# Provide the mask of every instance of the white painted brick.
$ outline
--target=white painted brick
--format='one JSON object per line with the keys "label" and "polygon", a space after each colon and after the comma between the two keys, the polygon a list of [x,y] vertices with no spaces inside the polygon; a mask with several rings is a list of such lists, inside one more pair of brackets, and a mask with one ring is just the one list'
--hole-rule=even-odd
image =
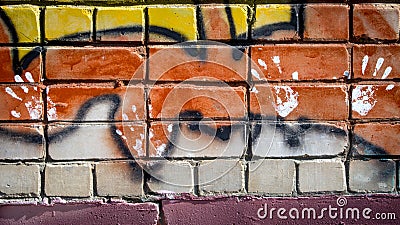
{"label": "white painted brick", "polygon": [[259,193],[282,194],[291,194],[294,190],[296,182],[295,171],[295,164],[293,160],[277,159],[279,160],[269,159],[264,160],[260,160],[249,162],[249,172],[248,191],[252,193]]}
{"label": "white painted brick", "polygon": [[69,164],[67,165],[47,165],[45,169],[45,191],[46,195],[51,196],[79,197],[88,197],[92,195],[92,188],[93,184],[91,166],[88,164]]}
{"label": "white painted brick", "polygon": [[39,165],[26,165],[8,164],[0,165],[0,194],[5,196],[10,195],[35,196],[38,196],[40,192],[40,169]]}
{"label": "white painted brick", "polygon": [[[100,163],[96,165],[96,175],[97,191],[98,195],[103,196],[138,196],[142,195],[143,183],[142,184],[143,177],[141,167],[133,161],[132,165],[128,162],[112,162]],[[131,166],[135,164],[135,167]]]}
{"label": "white painted brick", "polygon": [[395,175],[396,171],[395,166],[395,162],[391,160],[384,161],[374,160],[365,161],[359,160],[355,160],[350,162],[349,175],[349,187],[351,191],[362,192],[390,192],[394,191],[395,185]]}
{"label": "white painted brick", "polygon": [[299,164],[299,192],[317,192],[340,191],[346,191],[345,176],[345,168],[343,162],[340,161],[340,159],[322,159],[318,160],[302,161]]}

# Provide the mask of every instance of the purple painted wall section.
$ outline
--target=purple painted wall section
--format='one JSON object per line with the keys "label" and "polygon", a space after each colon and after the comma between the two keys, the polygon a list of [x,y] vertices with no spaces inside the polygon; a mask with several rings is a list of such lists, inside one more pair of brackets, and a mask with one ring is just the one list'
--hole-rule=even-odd
{"label": "purple painted wall section", "polygon": [[126,204],[128,203],[111,204],[91,203],[78,203],[74,204],[37,205],[6,205],[0,206],[0,224],[147,224],[157,224],[159,212],[157,205],[152,203]]}
{"label": "purple painted wall section", "polygon": [[400,196],[375,196],[371,197],[363,196],[358,197],[350,196],[327,196],[329,197],[275,198],[253,198],[249,197],[241,198],[200,199],[182,200],[165,200],[162,202],[164,214],[163,220],[167,224],[400,224]]}

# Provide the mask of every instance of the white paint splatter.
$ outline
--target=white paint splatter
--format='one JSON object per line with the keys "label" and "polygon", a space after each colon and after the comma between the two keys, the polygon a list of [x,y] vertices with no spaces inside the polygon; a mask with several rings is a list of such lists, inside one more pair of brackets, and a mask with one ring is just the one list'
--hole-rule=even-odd
{"label": "white paint splatter", "polygon": [[118,135],[122,136],[123,134],[121,130],[117,129],[115,131]]}
{"label": "white paint splatter", "polygon": [[369,58],[368,54],[367,56],[366,54],[362,60],[362,75],[366,74],[365,73],[365,70],[368,63]]}
{"label": "white paint splatter", "polygon": [[140,136],[143,141],[144,138],[144,134],[141,133]]}
{"label": "white paint splatter", "polygon": [[153,129],[150,128],[149,131],[149,137],[150,139],[154,137]]}
{"label": "white paint splatter", "polygon": [[165,153],[166,144],[162,143],[164,144],[162,144],[156,148],[157,154],[157,156],[163,156],[164,151]]}
{"label": "white paint splatter", "polygon": [[382,58],[378,58],[374,71],[373,76],[375,77],[377,73],[380,69],[384,61],[384,59]]}
{"label": "white paint splatter", "polygon": [[333,77],[333,79],[337,79],[337,77]]}
{"label": "white paint splatter", "polygon": [[152,117],[153,117],[152,112],[152,110],[153,108],[151,104],[148,105],[149,111],[149,116]]}
{"label": "white paint splatter", "polygon": [[[15,75],[14,78],[15,81],[19,83],[23,83],[24,81],[19,75]],[[23,93],[28,93],[29,91],[27,87],[22,85],[21,87],[20,85],[21,89],[25,92]]]}
{"label": "white paint splatter", "polygon": [[382,79],[386,79],[388,77],[392,70],[392,67],[388,66],[385,70],[383,76],[382,74]]}
{"label": "white paint splatter", "polygon": [[253,87],[251,90],[252,93],[256,93],[256,94],[260,92],[255,88],[257,87]]}
{"label": "white paint splatter", "polygon": [[294,80],[298,80],[298,72],[296,71],[292,73],[292,79]]}
{"label": "white paint splatter", "polygon": [[122,116],[123,120],[129,120],[129,118],[127,114],[123,113]]}
{"label": "white paint splatter", "polygon": [[42,114],[42,106],[40,100],[36,99],[33,95],[32,98],[33,102],[31,101],[29,101],[25,103],[25,107],[26,107],[29,113],[31,119],[40,119]]}
{"label": "white paint splatter", "polygon": [[11,113],[12,116],[16,118],[20,118],[21,117],[21,113],[14,110],[12,110]]}
{"label": "white paint splatter", "polygon": [[143,156],[144,155],[143,152],[142,143],[143,145],[142,140],[138,139],[136,139],[136,142],[134,147],[133,145],[133,150],[134,148],[137,152],[139,156]]}
{"label": "white paint splatter", "polygon": [[132,132],[135,131],[133,127],[131,126],[130,125],[130,129]]}
{"label": "white paint splatter", "polygon": [[266,62],[260,59],[258,59],[258,64],[264,68],[266,71],[268,68],[266,63],[264,63]]}
{"label": "white paint splatter", "polygon": [[345,72],[344,70],[343,76],[347,77],[348,79],[350,74],[349,71],[346,70]]}
{"label": "white paint splatter", "polygon": [[274,63],[277,67],[279,71],[279,73],[283,74],[282,73],[282,70],[280,66],[280,57],[278,56],[273,56],[272,59]]}
{"label": "white paint splatter", "polygon": [[31,73],[30,72],[26,72],[25,75],[26,79],[30,82],[34,83],[35,82],[33,78]]}
{"label": "white paint splatter", "polygon": [[388,91],[393,89],[395,87],[393,86],[395,85],[391,84],[387,86],[386,89]]}
{"label": "white paint splatter", "polygon": [[137,109],[135,105],[134,106],[133,104],[131,108],[134,113],[138,110]]}
{"label": "white paint splatter", "polygon": [[168,132],[172,132],[173,128],[173,124],[169,124],[167,128]]}
{"label": "white paint splatter", "polygon": [[[298,93],[296,92],[288,86],[276,86],[278,87],[274,87],[277,97],[276,98],[276,104],[274,107],[276,111],[281,117],[285,117],[291,113],[298,105]],[[283,101],[279,95],[281,91],[285,91],[285,101]]]}
{"label": "white paint splatter", "polygon": [[254,69],[251,69],[251,74],[259,80],[261,80],[259,73]]}
{"label": "white paint splatter", "polygon": [[[55,120],[57,119],[57,115],[56,104],[51,100],[50,96],[47,96],[47,100],[49,109],[47,111],[47,116],[49,120]],[[48,91],[48,88],[47,89]]]}
{"label": "white paint splatter", "polygon": [[374,97],[374,87],[371,85],[368,85],[364,86],[358,86],[353,90],[352,95],[352,110],[355,111],[362,116],[366,116],[370,110],[374,107],[377,101]]}
{"label": "white paint splatter", "polygon": [[6,87],[5,89],[6,93],[13,97],[14,98],[19,100],[22,101],[22,98],[21,98],[15,94],[15,93],[10,87]]}

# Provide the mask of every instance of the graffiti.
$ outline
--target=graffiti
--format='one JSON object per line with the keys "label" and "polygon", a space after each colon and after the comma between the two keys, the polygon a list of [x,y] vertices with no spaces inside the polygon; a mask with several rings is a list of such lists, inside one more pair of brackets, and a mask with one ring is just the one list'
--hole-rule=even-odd
{"label": "graffiti", "polygon": [[[184,130],[191,133],[201,133],[212,137],[216,143],[212,146],[223,146],[233,139],[231,135],[236,134],[235,140],[241,142],[240,149],[231,153],[241,158],[245,153],[248,137],[251,144],[254,148],[253,157],[290,157],[346,154],[349,137],[358,149],[363,149],[364,155],[382,155],[389,154],[384,148],[377,145],[356,134],[349,135],[352,131],[347,128],[346,124],[322,123],[313,122],[310,118],[302,117],[293,120],[285,119],[298,105],[299,94],[289,86],[273,87],[276,98],[274,108],[277,113],[278,120],[268,123],[269,117],[276,117],[250,111],[245,119],[246,124],[225,124],[221,122],[210,126],[207,121],[211,117],[205,112],[194,109],[180,110],[168,128],[167,141],[154,144],[156,153],[139,153],[139,149],[144,152],[143,141],[136,141],[136,152],[132,151],[126,136],[116,124],[108,124],[108,133],[119,150],[126,159],[134,159],[140,155],[171,158],[184,156],[176,150],[176,144],[186,141],[178,136],[178,130]],[[299,10],[298,6],[262,8],[255,16],[256,21],[252,25],[252,34],[255,39],[269,38],[276,33],[290,31],[297,33],[299,29],[298,18]],[[12,47],[10,52],[11,58],[10,64],[16,81],[27,95],[23,85],[27,81],[33,83],[27,70],[33,61],[41,56],[43,49],[39,47],[32,48],[29,52],[22,55],[17,47]],[[115,121],[117,111],[122,108],[122,100],[119,95],[107,93],[92,98],[82,103],[73,120],[75,122],[85,122],[85,118],[96,105],[103,104],[108,107],[106,121]],[[184,42],[193,39],[190,35],[158,25],[154,22],[149,24],[147,32],[152,35],[177,42]],[[246,39],[248,35],[247,24],[244,32],[236,24],[238,16],[234,9],[226,5],[220,9],[226,18],[229,35],[229,39]],[[366,101],[364,97],[373,96],[374,89],[367,86],[367,90],[353,89],[353,110],[361,115],[366,114],[374,106],[374,102]],[[57,130],[46,132],[46,139],[50,148],[55,144],[63,142],[67,138],[77,133],[81,127],[73,124],[64,126]],[[143,26],[125,26],[98,30],[97,35],[101,37],[143,33]],[[0,135],[5,136],[22,137],[18,140],[28,143],[43,144],[43,135],[20,132],[5,128],[0,128]],[[1,19],[11,43],[19,43],[18,34],[11,20],[4,11],[0,10]],[[184,48],[186,54],[201,61],[209,58],[212,51],[206,48]],[[205,21],[209,15],[198,9],[199,14],[199,39],[207,39],[212,36],[207,29]],[[57,37],[51,41],[83,40],[91,37],[92,33],[87,31]],[[24,103],[31,116],[30,119],[42,121],[42,115],[35,112],[44,110],[26,102]],[[282,15],[282,21],[274,19],[262,18],[263,9],[266,13],[271,10],[277,15]],[[279,56],[270,58],[281,75],[284,69]],[[384,62],[384,58],[378,58],[372,76],[377,76]],[[12,99],[23,100],[20,96],[14,92],[14,88],[7,87],[5,91]],[[367,68],[369,59],[367,54],[362,61],[361,69],[363,76]],[[392,71],[392,67],[386,66],[381,79],[387,78]],[[241,54],[232,51],[232,58],[236,61],[241,60]],[[16,118],[21,117],[21,112],[13,109],[9,112]],[[252,68],[251,72],[253,76],[261,80],[261,74]],[[250,136],[237,134],[242,132],[242,126],[250,131]],[[266,70],[267,66],[265,61],[258,59],[257,63]],[[298,80],[299,73],[295,70],[291,75],[294,80]],[[51,99],[47,98],[46,106],[50,108],[54,106]],[[45,118],[57,121],[52,115],[48,114]],[[259,93],[255,87],[250,87],[252,93]],[[322,144],[326,145],[326,149],[318,149]],[[264,146],[266,141],[270,142],[270,146]],[[390,90],[394,87],[386,86]],[[134,162],[131,166],[138,166]],[[25,78],[20,75],[25,73]]]}

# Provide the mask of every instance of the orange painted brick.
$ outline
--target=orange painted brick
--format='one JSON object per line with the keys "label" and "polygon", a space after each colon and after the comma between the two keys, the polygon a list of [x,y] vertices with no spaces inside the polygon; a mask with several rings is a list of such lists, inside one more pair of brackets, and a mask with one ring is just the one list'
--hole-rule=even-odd
{"label": "orange painted brick", "polygon": [[69,47],[57,48],[53,47],[47,49],[46,58],[46,77],[49,79],[56,79],[63,80],[68,79],[77,80],[81,79],[100,80],[129,80],[133,78],[138,80],[143,79],[143,74],[139,73],[134,78],[132,77],[143,61],[143,48],[133,48],[103,47],[99,48],[89,47],[85,47],[67,48]]}
{"label": "orange painted brick", "polygon": [[400,66],[398,62],[400,61],[400,45],[355,45],[353,48],[353,68],[354,78],[369,79],[389,79],[400,78]]}
{"label": "orange painted brick", "polygon": [[[310,45],[299,45],[277,45],[255,46],[251,46],[251,53],[253,64],[252,72],[253,80],[274,80],[278,81],[287,80],[316,80],[325,79],[330,80],[335,79],[346,78],[349,73],[349,54],[345,45],[337,44],[324,45],[320,44]],[[262,70],[260,72],[254,71],[255,65]]]}
{"label": "orange painted brick", "polygon": [[356,124],[354,128],[353,143],[353,150],[362,155],[400,155],[400,124],[378,123],[368,123],[366,124]]}
{"label": "orange painted brick", "polygon": [[270,117],[279,116],[289,120],[296,120],[300,118],[326,120],[344,120],[348,118],[348,104],[347,89],[345,85],[299,85],[301,84],[277,85],[260,84],[255,86],[250,93],[250,109],[253,114],[260,114],[265,117]]}
{"label": "orange painted brick", "polygon": [[226,86],[222,87],[210,86],[178,85],[160,85],[158,86],[153,86],[149,91],[149,114],[151,118],[176,118],[180,116],[181,119],[189,118],[244,118],[246,115],[246,103],[245,99],[246,92],[244,87],[230,87]]}
{"label": "orange painted brick", "polygon": [[359,119],[384,118],[400,118],[400,85],[391,83],[385,84],[359,85],[355,85],[352,90],[352,100],[351,104],[352,110],[352,117]]}
{"label": "orange painted brick", "polygon": [[349,40],[349,6],[345,5],[321,4],[310,4],[305,6],[304,13],[304,38],[310,40]]}
{"label": "orange painted brick", "polygon": [[[41,67],[42,59],[40,53],[41,52],[40,48],[20,48],[0,47],[0,82],[39,82],[41,75]],[[20,59],[19,60],[18,55],[25,52],[29,52]]]}
{"label": "orange painted brick", "polygon": [[247,35],[248,29],[247,18],[248,8],[244,5],[236,5],[230,4],[228,8],[226,5],[220,5],[214,4],[212,5],[206,5],[200,6],[201,15],[204,31],[205,38],[208,40],[233,40],[237,39],[242,40],[247,40]]}
{"label": "orange painted brick", "polygon": [[41,93],[41,88],[35,85],[26,84],[22,85],[0,85],[0,89],[2,93],[0,96],[0,102],[2,103],[0,107],[0,120],[41,120],[43,117],[43,103]]}
{"label": "orange painted brick", "polygon": [[381,4],[354,4],[353,19],[353,34],[356,39],[363,40],[375,39],[380,40],[399,40],[399,9],[397,5]]}
{"label": "orange painted brick", "polygon": [[243,52],[235,48],[226,46],[220,46],[206,47],[199,49],[186,47],[184,48],[167,48],[159,46],[161,47],[150,47],[149,70],[149,79],[161,81],[181,81],[188,80],[215,81],[219,80],[226,81],[245,81],[247,76],[247,58]]}
{"label": "orange painted brick", "polygon": [[145,112],[144,87],[141,85],[125,87],[114,87],[110,85],[106,86],[77,84],[70,84],[66,85],[53,85],[48,87],[47,104],[47,112],[48,120],[75,121],[99,121],[122,120],[145,120]]}

